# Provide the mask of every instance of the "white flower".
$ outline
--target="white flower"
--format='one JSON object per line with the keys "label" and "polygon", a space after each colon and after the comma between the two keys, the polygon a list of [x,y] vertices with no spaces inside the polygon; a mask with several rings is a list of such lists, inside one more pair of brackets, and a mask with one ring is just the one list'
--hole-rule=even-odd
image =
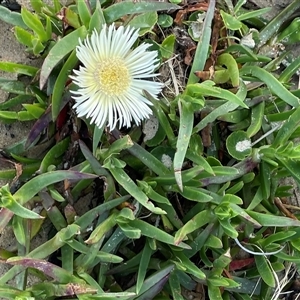
{"label": "white flower", "polygon": [[162,89],[162,84],[146,79],[159,75],[153,73],[158,64],[157,51],[146,51],[150,45],[144,43],[132,50],[131,48],[138,38],[138,31],[132,27],[128,27],[120,26],[117,30],[114,24],[107,26],[105,24],[99,34],[95,29],[91,36],[83,41],[79,41],[76,51],[77,56],[83,65],[77,70],[73,70],[76,76],[70,76],[73,81],[78,87],[78,91],[71,91],[76,102],[74,106],[79,117],[84,117],[91,118],[90,123],[95,123],[98,127],[102,127],[106,123],[112,131],[118,123],[120,128],[123,126],[130,127],[132,119],[138,125],[152,114],[150,107],[153,104],[144,96],[143,91],[147,91],[155,100]]}

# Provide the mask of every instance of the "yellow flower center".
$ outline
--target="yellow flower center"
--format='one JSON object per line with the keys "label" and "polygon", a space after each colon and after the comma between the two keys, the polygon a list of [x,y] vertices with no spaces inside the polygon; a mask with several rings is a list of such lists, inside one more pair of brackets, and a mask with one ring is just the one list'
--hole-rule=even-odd
{"label": "yellow flower center", "polygon": [[97,67],[95,74],[95,79],[97,80],[99,90],[106,94],[108,96],[120,96],[126,91],[130,84],[131,80],[127,66],[124,63],[120,58],[112,58],[108,60],[101,61]]}

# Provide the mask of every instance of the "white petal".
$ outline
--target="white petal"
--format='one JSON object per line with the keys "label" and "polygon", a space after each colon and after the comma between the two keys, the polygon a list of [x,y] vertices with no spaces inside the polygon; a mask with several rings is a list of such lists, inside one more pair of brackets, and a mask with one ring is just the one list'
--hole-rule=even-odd
{"label": "white petal", "polygon": [[[104,24],[99,34],[95,29],[90,37],[80,42],[76,49],[77,56],[83,65],[79,69],[73,71],[74,75],[69,76],[78,87],[77,91],[71,91],[72,97],[75,101],[74,108],[79,117],[83,117],[90,118],[90,122],[95,124],[100,127],[107,123],[111,131],[118,125],[120,129],[123,126],[130,127],[132,121],[138,125],[152,114],[151,108],[152,104],[144,95],[144,91],[147,91],[152,97],[156,99],[164,84],[144,79],[156,77],[160,74],[153,73],[158,66],[157,51],[146,51],[151,46],[148,44],[141,44],[132,51],[131,48],[138,38],[138,30],[130,26],[126,27],[122,26],[116,29],[114,24],[108,26]],[[120,75],[108,75],[108,79],[113,82],[104,83],[103,75],[99,76],[99,68],[104,67],[101,69],[102,75],[112,65],[111,74],[117,73],[116,64],[111,64],[111,62],[117,62],[124,65],[120,69],[123,73]],[[128,82],[125,76],[124,87],[123,91],[119,81],[114,85],[113,80],[118,80],[122,79],[123,74],[128,77]]]}

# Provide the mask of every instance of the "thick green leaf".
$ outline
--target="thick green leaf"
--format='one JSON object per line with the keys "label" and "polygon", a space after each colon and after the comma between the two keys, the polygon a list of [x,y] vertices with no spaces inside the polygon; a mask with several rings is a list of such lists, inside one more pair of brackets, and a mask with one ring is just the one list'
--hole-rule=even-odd
{"label": "thick green leaf", "polygon": [[[43,174],[39,175],[24,184],[13,196],[14,200],[21,205],[23,205],[35,196],[39,192],[44,188],[54,183],[69,179],[70,180],[76,180],[89,179],[98,177],[92,174],[87,174],[75,171],[53,171]],[[0,231],[3,230],[13,216],[12,212],[5,208],[0,211],[1,216],[0,221]]]}
{"label": "thick green leaf", "polygon": [[256,255],[255,257],[255,261],[257,269],[262,279],[267,285],[271,287],[275,287],[276,284],[272,269],[271,270],[270,263],[267,262],[267,258],[263,256],[259,255]]}
{"label": "thick green leaf", "polygon": [[31,0],[30,2],[33,9],[36,13],[41,13],[43,7],[45,6],[42,0]]}
{"label": "thick green leaf", "polygon": [[33,290],[38,296],[40,296],[42,290],[42,295],[47,299],[51,299],[57,297],[62,298],[66,297],[75,296],[78,294],[86,294],[95,293],[98,291],[97,288],[92,288],[84,282],[77,283],[71,282],[63,284],[47,281],[43,281],[45,282],[35,284]]}
{"label": "thick green leaf", "polygon": [[247,132],[248,137],[250,138],[256,134],[261,130],[263,118],[264,118],[265,102],[262,102],[258,104],[251,108],[251,123],[246,132]]}
{"label": "thick green leaf", "polygon": [[238,237],[238,233],[234,226],[232,226],[230,219],[226,218],[224,219],[220,219],[218,220],[221,226],[225,233],[225,234],[234,239]]}
{"label": "thick green leaf", "polygon": [[142,286],[145,279],[149,264],[151,256],[153,252],[153,251],[150,247],[148,240],[149,239],[147,239],[142,252],[142,256],[140,262],[137,275],[136,292],[138,295],[140,291]]}
{"label": "thick green leaf", "polygon": [[56,80],[53,88],[52,101],[52,117],[53,121],[55,121],[60,112],[63,100],[62,96],[65,89],[66,82],[72,70],[78,62],[78,60],[76,54],[76,50],[73,50],[64,64]]}
{"label": "thick green leaf", "polygon": [[[205,158],[201,155],[200,156],[198,151],[193,152],[188,149],[186,154],[186,158],[192,161],[196,164],[201,167],[207,172],[210,174],[214,175],[214,172],[212,168]],[[189,146],[191,149],[191,143],[192,139],[191,140]],[[193,138],[195,136],[197,135],[193,135],[192,137]]]}
{"label": "thick green leaf", "polygon": [[[36,104],[22,104],[22,105],[26,110],[25,114],[27,112],[35,119],[39,119],[45,112],[45,108],[42,108],[40,104],[34,103]],[[22,119],[21,113],[22,113],[24,112],[20,112],[18,114],[21,121]]]}
{"label": "thick green leaf", "polygon": [[205,273],[198,268],[193,262],[191,262],[183,252],[178,252],[177,251],[176,256],[180,262],[180,266],[181,264],[183,268],[186,268],[186,272],[193,275],[194,276],[198,279],[201,280],[205,279],[206,277]]}
{"label": "thick green leaf", "polygon": [[272,243],[275,243],[280,241],[280,243],[283,243],[285,241],[293,240],[290,238],[296,234],[296,231],[291,231],[285,230],[280,232],[274,233],[261,241],[262,246],[265,247]]}
{"label": "thick green leaf", "polygon": [[136,219],[137,220],[130,221],[128,224],[133,227],[141,230],[142,235],[147,236],[147,237],[157,239],[157,240],[170,245],[175,245],[181,248],[186,249],[190,249],[190,247],[186,244],[180,241],[179,241],[175,243],[175,240],[173,236],[158,228],[144,221]]}
{"label": "thick green leaf", "polygon": [[229,101],[225,103],[214,109],[206,116],[195,126],[193,131],[196,132],[198,132],[204,128],[210,123],[211,123],[217,119],[220,116],[234,110],[239,107],[239,105],[235,103]]}
{"label": "thick green leaf", "polygon": [[158,20],[157,24],[163,28],[167,28],[171,26],[172,26],[173,22],[173,18],[170,15],[166,14],[161,14],[158,16]]}
{"label": "thick green leaf", "polygon": [[188,81],[188,85],[196,83],[200,80],[199,79],[195,74],[196,71],[202,71],[204,68],[207,58],[209,51],[210,43],[212,32],[212,21],[214,17],[215,9],[215,1],[210,1],[209,4],[205,19],[204,20],[202,28],[202,34],[197,45],[196,52],[195,52],[193,64],[189,75]]}
{"label": "thick green leaf", "polygon": [[7,189],[7,186],[3,186],[1,189],[1,199],[0,206],[7,209],[12,212],[16,215],[25,219],[42,219],[43,217],[33,211],[30,210],[24,207],[19,203],[14,198]]}
{"label": "thick green leaf", "polygon": [[256,61],[258,60],[256,54],[251,50],[247,47],[240,44],[234,44],[232,45],[231,45],[225,49],[225,53],[229,53],[236,52],[242,53],[249,57],[250,58],[254,60],[252,61]]}
{"label": "thick green leaf", "polygon": [[134,142],[132,147],[126,150],[131,154],[137,158],[146,166],[151,170],[158,175],[164,175],[170,173],[169,169],[159,160],[145,149],[138,144]]}
{"label": "thick green leaf", "polygon": [[26,247],[26,242],[28,238],[26,232],[27,234],[26,229],[29,227],[25,224],[29,221],[17,215],[15,215],[12,221],[12,226],[14,234],[19,244],[25,247]]}
{"label": "thick green leaf", "polygon": [[[83,300],[98,300],[96,299],[103,300],[116,300],[114,299],[123,300],[128,300],[132,299],[137,295],[133,292],[119,292],[113,293],[103,292],[96,292],[98,293],[93,295],[89,294],[88,297],[88,299],[86,298],[82,298]],[[82,295],[81,297],[83,297]]]}
{"label": "thick green leaf", "polygon": [[227,28],[231,30],[235,30],[242,29],[240,28],[244,25],[238,19],[231,15],[227,13],[222,10],[220,10],[221,15],[223,20],[226,27]]}
{"label": "thick green leaf", "polygon": [[21,11],[21,15],[24,22],[32,31],[38,35],[40,41],[43,42],[47,41],[50,37],[47,36],[47,33],[41,21],[37,15],[33,13],[32,13],[24,7],[22,7]]}
{"label": "thick green leaf", "polygon": [[67,8],[64,8],[64,21],[75,29],[81,27],[81,21],[80,23],[79,15],[70,8],[69,7],[65,7]]}
{"label": "thick green leaf", "polygon": [[[71,224],[72,225],[68,225],[68,227],[64,228],[60,231],[51,239],[47,241],[43,244],[39,246],[32,251],[27,255],[28,258],[43,259],[47,257],[51,254],[56,251],[60,248],[65,245],[66,241],[71,240],[75,234],[78,234],[80,229],[77,225]],[[15,266],[10,269],[10,271],[0,278],[1,283],[5,282],[13,277],[25,268],[20,266],[19,266]],[[75,281],[84,283],[84,281],[79,278]]]}
{"label": "thick green leaf", "polygon": [[259,177],[260,181],[261,185],[260,185],[262,193],[263,199],[269,199],[271,191],[271,170],[270,165],[263,161],[260,164],[260,171],[259,169],[260,175]]}
{"label": "thick green leaf", "polygon": [[255,10],[244,13],[238,15],[237,18],[240,21],[245,20],[253,18],[256,18],[260,16],[264,16],[267,13],[272,9],[271,7],[268,7],[260,9],[255,9]]}
{"label": "thick green leaf", "polygon": [[89,26],[89,30],[90,34],[94,29],[97,29],[99,32],[102,28],[102,25],[105,24],[105,20],[102,9],[101,8],[100,1],[96,1],[96,6],[94,12],[91,17]]}
{"label": "thick green leaf", "polygon": [[[96,255],[96,258],[100,260],[100,262],[107,263],[120,263],[124,260],[122,258],[116,255],[102,251],[98,251]],[[72,241],[67,241],[67,244],[72,248],[80,253],[85,254],[89,254],[90,249],[91,248],[76,240],[70,240]]]}
{"label": "thick green leaf", "polygon": [[85,1],[77,1],[77,8],[82,25],[84,25],[87,29],[89,26],[90,20],[91,18],[91,14],[89,6],[88,8],[88,3]]}
{"label": "thick green leaf", "polygon": [[272,74],[265,70],[257,66],[244,66],[240,71],[240,75],[242,76],[248,74],[253,76],[259,79],[270,88],[271,91],[288,104],[292,106],[293,107],[298,107],[300,103],[300,100],[295,96],[280,83]]}
{"label": "thick green leaf", "polygon": [[226,147],[230,155],[234,158],[238,160],[242,160],[251,154],[252,149],[251,142],[246,132],[242,131],[235,131],[229,135],[226,141]]}
{"label": "thick green leaf", "polygon": [[37,259],[33,258],[19,256],[17,257],[13,257],[7,260],[7,263],[14,265],[23,265],[21,266],[31,267],[39,270],[51,278],[52,278],[61,283],[67,283],[77,281],[76,277],[62,268],[44,260]]}
{"label": "thick green leaf", "polygon": [[[28,291],[24,291],[17,289],[16,288],[11,286],[7,284],[5,285],[0,285],[0,292],[1,296],[5,298],[6,299],[18,299],[18,297],[23,296],[21,297],[26,297],[25,300],[26,298],[30,299],[32,295],[32,293]],[[0,7],[1,9],[1,5]],[[0,13],[1,15],[1,11]]]}
{"label": "thick green leaf", "polygon": [[18,120],[18,113],[13,111],[0,111],[0,120],[5,121],[3,122],[7,121],[6,122],[10,120]]}
{"label": "thick green leaf", "polygon": [[5,7],[0,5],[0,19],[6,23],[10,24],[14,26],[18,26],[24,29],[27,29],[27,27],[24,22],[20,13],[14,12]]}
{"label": "thick green leaf", "polygon": [[4,102],[0,103],[0,110],[6,110],[20,104],[28,102],[28,100],[32,98],[32,96],[30,95],[19,95],[17,96],[12,98]]}
{"label": "thick green leaf", "polygon": [[299,264],[299,252],[297,251],[295,251],[295,255],[291,255],[290,253],[285,253],[284,251],[280,251],[280,252],[275,254],[275,256],[284,261],[291,262],[293,262]]}
{"label": "thick green leaf", "polygon": [[115,180],[133,197],[141,204],[145,207],[150,211],[156,214],[167,214],[163,210],[159,208],[154,206],[154,204],[150,201],[149,200],[147,196],[134,182],[127,174],[122,167],[123,166],[118,167],[117,163],[121,161],[119,161],[115,158],[113,159],[109,159],[106,161],[104,166],[109,169]]}
{"label": "thick green leaf", "polygon": [[[223,298],[221,294],[220,288],[217,285],[216,287],[216,282],[209,278],[207,281],[208,291],[208,295],[209,299],[220,300],[224,299]],[[223,280],[221,283],[221,287],[223,284]]]}
{"label": "thick green leaf", "polygon": [[32,50],[33,54],[37,56],[42,53],[45,49],[45,45],[37,38],[33,38],[32,41]]}
{"label": "thick green leaf", "polygon": [[137,14],[149,12],[159,11],[166,10],[166,11],[180,9],[180,6],[165,2],[129,2],[125,1],[127,2],[120,2],[109,6],[105,9],[103,11],[104,16],[107,23],[111,23],[117,20],[126,15],[130,14]]}
{"label": "thick green leaf", "polygon": [[24,83],[17,80],[14,80],[0,77],[0,88],[5,91],[15,94],[22,95],[31,95],[31,94],[27,89],[25,84]]}
{"label": "thick green leaf", "polygon": [[116,199],[111,200],[100,205],[88,211],[82,216],[78,217],[74,223],[75,224],[79,225],[82,230],[86,229],[90,225],[93,220],[97,218],[100,214],[104,214],[105,212],[109,211],[119,205],[129,200],[130,196],[124,196]]}
{"label": "thick green leaf", "polygon": [[154,99],[147,93],[146,92],[147,98],[152,100],[154,113],[158,119],[161,126],[166,134],[169,141],[170,142],[174,141],[175,140],[175,136],[172,128],[170,124],[169,120],[166,115],[164,111],[160,102]]}
{"label": "thick green leaf", "polygon": [[217,60],[217,64],[221,66],[225,65],[227,70],[228,70],[229,75],[233,87],[237,87],[239,84],[240,79],[239,76],[239,69],[237,64],[233,56],[228,53],[224,53],[220,55]]}
{"label": "thick green leaf", "polygon": [[199,84],[191,84],[187,86],[188,93],[191,94],[199,94],[205,96],[210,96],[215,97],[220,99],[224,99],[236,104],[247,109],[248,107],[238,96],[227,90],[217,87],[216,87],[214,82],[210,80],[207,80]]}
{"label": "thick green leaf", "polygon": [[287,68],[281,72],[280,76],[278,80],[282,83],[287,83],[295,73],[299,70],[300,66],[300,57],[297,57],[297,58],[293,60],[291,64],[289,64]]}
{"label": "thick green leaf", "polygon": [[[198,132],[204,128],[210,123],[214,122],[218,117],[234,110],[239,107],[239,104],[234,103],[230,101],[227,102],[214,109],[206,116],[194,127],[193,132]],[[240,87],[236,95],[237,96],[243,101],[245,100],[247,93],[247,89],[245,84],[241,81],[240,83]]]}
{"label": "thick green leaf", "polygon": [[293,1],[287,6],[276,16],[269,22],[267,24],[260,32],[259,35],[259,41],[258,48],[259,48],[265,44],[269,39],[277,33],[279,29],[300,7],[300,2],[298,1]]}
{"label": "thick green leaf", "polygon": [[127,238],[132,239],[140,239],[141,237],[141,232],[140,230],[128,225],[127,223],[119,222],[118,221],[118,225]]}
{"label": "thick green leaf", "polygon": [[111,199],[115,197],[116,192],[115,183],[113,178],[109,172],[104,168],[102,166],[100,163],[91,152],[85,144],[81,141],[79,141],[79,144],[82,152],[85,157],[89,162],[94,172],[99,176],[103,176],[105,179],[106,186],[104,190],[104,198],[106,201]]}
{"label": "thick green leaf", "polygon": [[276,135],[276,137],[272,144],[272,147],[275,148],[285,144],[293,133],[298,127],[300,123],[300,107],[298,107],[292,114],[284,123],[281,127]]}
{"label": "thick green leaf", "polygon": [[214,219],[214,215],[210,212],[212,211],[204,210],[199,213],[190,220],[181,228],[176,232],[175,237],[175,244],[177,244],[181,242],[188,234],[200,228],[206,224],[213,221]]}
{"label": "thick green leaf", "polygon": [[38,68],[21,64],[9,62],[0,61],[0,70],[7,72],[9,72],[31,76],[34,77],[38,70]]}
{"label": "thick green leaf", "polygon": [[261,186],[259,186],[253,198],[248,207],[248,208],[251,212],[256,206],[260,204],[263,199],[262,190]]}
{"label": "thick green leaf", "polygon": [[204,191],[206,190],[199,188],[184,186],[183,189],[183,191],[179,193],[183,196],[183,197],[192,201],[204,203],[207,202],[209,202],[214,199]]}
{"label": "thick green leaf", "polygon": [[189,142],[192,132],[194,116],[193,106],[192,103],[187,102],[181,98],[178,103],[181,107],[180,118],[180,124],[178,138],[176,146],[177,150],[174,157],[174,168],[175,178],[178,186],[181,191],[183,190],[182,175],[181,171],[183,163],[185,158],[186,152],[188,148]]}
{"label": "thick green leaf", "polygon": [[292,219],[287,217],[272,215],[260,213],[252,211],[246,210],[247,213],[254,219],[263,226],[270,227],[283,227],[296,226],[296,227],[300,226],[300,221]]}
{"label": "thick green leaf", "polygon": [[296,161],[291,159],[279,158],[279,163],[283,165],[289,172],[300,185],[300,174],[299,165],[299,161]]}
{"label": "thick green leaf", "polygon": [[[165,285],[165,281],[164,279],[168,278],[168,277],[170,273],[174,268],[174,264],[169,265],[171,264],[168,263],[159,270],[151,275],[144,281],[142,286],[140,290],[140,295],[143,296],[143,294],[150,290],[151,290],[152,287],[159,286],[162,281]],[[143,300],[149,299],[153,299],[155,295],[150,295],[149,297],[143,298],[138,297],[140,298],[135,297],[134,299],[145,299]],[[136,290],[136,286],[132,286],[126,291],[129,292],[133,292]]]}
{"label": "thick green leaf", "polygon": [[65,180],[69,179],[70,180],[92,179],[98,177],[93,174],[87,174],[75,171],[66,171],[60,170],[58,171],[53,171],[42,174],[35,177],[26,183],[13,195],[16,201],[17,201],[21,204],[25,204],[28,201],[34,196],[41,190],[51,184]]}
{"label": "thick green leaf", "polygon": [[173,299],[181,300],[185,300],[182,295],[181,292],[181,284],[177,274],[180,272],[178,270],[174,270],[174,271],[170,273],[170,275],[168,283],[170,287],[172,293]]}
{"label": "thick green leaf", "polygon": [[69,53],[74,50],[78,43],[78,39],[84,39],[87,34],[87,30],[85,26],[82,26],[61,39],[55,44],[48,54],[42,65],[40,77],[40,89],[44,89],[43,88],[50,74],[56,65]]}
{"label": "thick green leaf", "polygon": [[86,240],[85,241],[86,244],[95,244],[99,242],[109,230],[110,230],[115,226],[117,222],[116,217],[118,216],[118,212],[114,212],[108,217],[94,229],[88,239]]}
{"label": "thick green leaf", "polygon": [[93,140],[92,138],[93,144],[93,148],[92,146],[93,152],[94,157],[96,154],[97,148],[102,136],[103,132],[105,128],[105,126],[103,126],[100,128],[97,126],[94,127],[93,136]]}
{"label": "thick green leaf", "polygon": [[138,181],[137,179],[138,186],[140,186],[143,192],[151,199],[158,203],[162,203],[167,205],[170,206],[171,206],[171,204],[169,200],[165,197],[156,192],[147,182],[143,181]]}
{"label": "thick green leaf", "polygon": [[151,32],[152,29],[156,23],[158,18],[157,12],[153,11],[152,11],[137,15],[127,24],[139,30],[139,35],[142,36],[149,32]]}
{"label": "thick green leaf", "polygon": [[253,218],[248,214],[247,214],[245,210],[239,206],[233,203],[230,203],[229,205],[234,213],[238,215],[239,215],[239,217],[243,218],[247,221],[251,223],[256,228],[258,228],[262,226]]}
{"label": "thick green leaf", "polygon": [[213,166],[212,169],[215,175],[217,176],[228,175],[228,176],[235,175],[239,174],[239,170],[238,169],[234,167],[220,166]]}
{"label": "thick green leaf", "polygon": [[160,48],[160,52],[163,58],[168,59],[172,57],[173,56],[175,41],[176,41],[176,37],[173,33],[172,35],[167,36],[163,41]]}
{"label": "thick green leaf", "polygon": [[46,173],[49,166],[54,164],[53,163],[57,160],[56,159],[65,153],[68,148],[70,144],[70,138],[68,137],[58,143],[50,149],[44,157],[41,163],[38,173]]}
{"label": "thick green leaf", "polygon": [[[16,26],[14,29],[14,34],[18,42],[26,46],[30,49],[32,49],[33,45],[34,35],[32,34],[28,31],[22,28],[23,27]],[[1,9],[1,5],[0,7]]]}

